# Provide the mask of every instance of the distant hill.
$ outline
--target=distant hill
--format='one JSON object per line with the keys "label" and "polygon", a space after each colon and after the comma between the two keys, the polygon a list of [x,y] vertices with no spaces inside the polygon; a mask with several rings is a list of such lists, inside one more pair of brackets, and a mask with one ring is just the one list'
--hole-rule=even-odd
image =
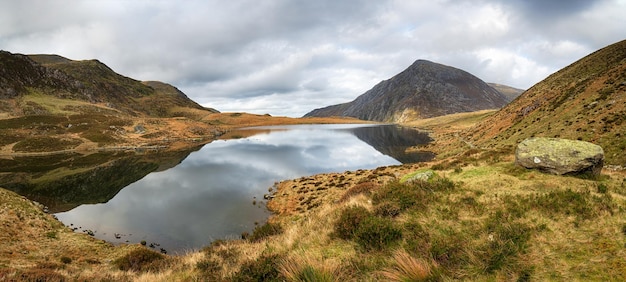
{"label": "distant hill", "polygon": [[97,113],[120,114],[134,116],[165,117],[177,116],[176,109],[185,108],[217,112],[212,109],[207,109],[193,101],[174,87],[165,83],[149,82],[142,82],[117,74],[107,66],[97,60],[75,61],[56,55],[28,55],[14,54],[4,51],[0,51],[0,113],[15,117],[29,115],[58,114],[58,113],[73,114]]}
{"label": "distant hill", "polygon": [[509,86],[496,83],[487,83],[487,84],[495,89],[506,97],[509,102],[512,101],[524,92],[526,90],[516,88]]}
{"label": "distant hill", "polygon": [[424,60],[417,60],[408,68],[390,79],[381,82],[351,102],[314,110],[306,114],[305,117],[344,116],[353,117],[365,120],[388,122],[402,122],[413,119],[427,118],[455,113],[499,108],[505,105],[508,101],[502,94],[471,74],[462,70]]}
{"label": "distant hill", "polygon": [[464,134],[476,144],[483,146],[514,146],[524,139],[532,136],[557,137],[583,140],[598,144],[604,148],[607,164],[626,165],[626,104],[626,39],[601,49],[556,72],[529,89],[514,101]]}

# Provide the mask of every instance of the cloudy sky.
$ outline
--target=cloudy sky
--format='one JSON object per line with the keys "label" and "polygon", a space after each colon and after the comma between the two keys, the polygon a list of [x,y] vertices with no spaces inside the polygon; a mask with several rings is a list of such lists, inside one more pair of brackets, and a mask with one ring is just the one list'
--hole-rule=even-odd
{"label": "cloudy sky", "polygon": [[34,54],[38,53],[57,54],[75,60],[98,59],[119,73],[140,80],[158,80],[173,84],[199,103],[223,111],[237,111],[298,117],[315,108],[350,101],[380,82],[402,71],[418,59],[425,59],[463,69],[488,82],[495,82],[526,89],[557,70],[598,49],[626,38],[626,0],[500,0],[403,0],[345,0],[227,0],[143,1],[7,0],[0,3],[0,49],[15,53]]}

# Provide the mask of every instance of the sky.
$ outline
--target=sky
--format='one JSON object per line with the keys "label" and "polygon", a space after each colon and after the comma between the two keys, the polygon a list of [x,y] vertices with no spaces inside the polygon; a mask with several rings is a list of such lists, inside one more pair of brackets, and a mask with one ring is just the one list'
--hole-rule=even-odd
{"label": "sky", "polygon": [[174,85],[198,103],[225,112],[243,112],[298,117],[316,108],[351,101],[381,81],[392,77],[420,58],[462,69],[486,81],[527,89],[553,73],[594,51],[613,43],[626,39],[626,0],[403,0],[344,0],[191,0],[179,1],[137,0],[133,1],[97,0],[5,0],[0,3],[0,49],[14,53],[31,54],[56,54],[75,60],[98,59],[120,74],[139,80],[159,80]]}

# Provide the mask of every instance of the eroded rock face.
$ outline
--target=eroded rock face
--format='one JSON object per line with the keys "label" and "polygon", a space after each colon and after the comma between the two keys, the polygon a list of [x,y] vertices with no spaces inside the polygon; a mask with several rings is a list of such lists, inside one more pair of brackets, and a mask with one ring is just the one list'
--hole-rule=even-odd
{"label": "eroded rock face", "polygon": [[537,169],[545,172],[559,175],[568,174],[572,174],[591,173],[595,175],[599,175],[603,166],[604,154],[602,147],[588,142],[564,139],[552,138],[529,138],[518,144],[516,151],[516,164],[531,169]]}

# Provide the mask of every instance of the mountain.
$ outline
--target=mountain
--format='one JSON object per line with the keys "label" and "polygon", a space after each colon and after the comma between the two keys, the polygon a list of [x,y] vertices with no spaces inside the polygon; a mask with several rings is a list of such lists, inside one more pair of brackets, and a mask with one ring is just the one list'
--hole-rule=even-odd
{"label": "mountain", "polygon": [[409,67],[392,78],[381,82],[351,102],[314,110],[306,114],[305,117],[342,116],[347,116],[366,120],[386,122],[402,122],[407,120],[432,117],[461,112],[468,112],[486,109],[500,108],[507,103],[506,97],[476,77],[462,70],[424,60],[418,60]]}
{"label": "mountain", "polygon": [[477,145],[489,147],[494,146],[510,146],[511,148],[524,139],[532,136],[543,137],[557,137],[587,141],[603,146],[607,164],[626,165],[626,105],[626,39],[601,49],[556,72],[532,87],[511,103],[466,132],[465,136]]}
{"label": "mountain", "polygon": [[74,61],[57,55],[28,55],[14,54],[4,51],[0,51],[0,113],[4,112],[8,116],[40,115],[45,114],[70,113],[90,113],[94,112],[135,116],[164,117],[177,116],[171,109],[182,108],[215,111],[211,109],[207,109],[196,103],[174,87],[163,83],[149,82],[141,82],[118,74],[104,64],[97,60]]}
{"label": "mountain", "polygon": [[512,101],[524,92],[526,90],[516,88],[509,86],[496,83],[486,83],[490,86],[505,96],[509,102]]}

